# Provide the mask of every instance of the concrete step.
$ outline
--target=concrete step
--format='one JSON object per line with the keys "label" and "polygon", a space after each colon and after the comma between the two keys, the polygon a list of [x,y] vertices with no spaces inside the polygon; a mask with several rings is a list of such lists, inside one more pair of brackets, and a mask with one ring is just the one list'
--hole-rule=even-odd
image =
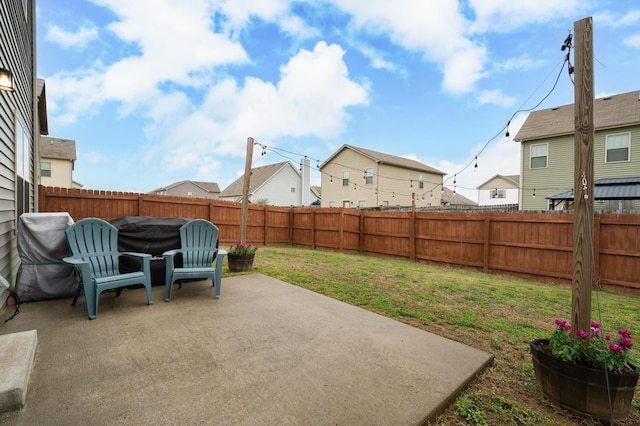
{"label": "concrete step", "polygon": [[33,367],[37,344],[37,330],[30,330],[4,335],[0,335],[0,411],[6,411],[21,408],[25,403],[31,372]]}

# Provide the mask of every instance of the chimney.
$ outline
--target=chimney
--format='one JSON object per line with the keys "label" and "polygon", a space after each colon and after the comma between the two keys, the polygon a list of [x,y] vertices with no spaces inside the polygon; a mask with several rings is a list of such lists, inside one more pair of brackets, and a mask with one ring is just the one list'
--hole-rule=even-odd
{"label": "chimney", "polygon": [[301,161],[301,173],[302,177],[301,182],[301,206],[310,206],[310,160],[305,156]]}

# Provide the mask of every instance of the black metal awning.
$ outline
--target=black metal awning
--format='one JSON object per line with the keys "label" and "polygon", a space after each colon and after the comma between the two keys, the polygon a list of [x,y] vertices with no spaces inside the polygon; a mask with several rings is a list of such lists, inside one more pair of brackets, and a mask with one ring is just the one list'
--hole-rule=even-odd
{"label": "black metal awning", "polygon": [[[633,200],[640,199],[640,177],[627,177],[623,178],[605,178],[594,181],[594,200]],[[574,198],[573,190],[547,197],[547,199],[555,201],[572,201]]]}

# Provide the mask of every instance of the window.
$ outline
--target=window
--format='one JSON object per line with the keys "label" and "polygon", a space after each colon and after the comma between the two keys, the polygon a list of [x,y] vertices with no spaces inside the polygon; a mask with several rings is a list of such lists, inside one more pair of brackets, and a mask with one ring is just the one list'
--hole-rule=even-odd
{"label": "window", "polygon": [[187,193],[187,197],[193,197],[193,195],[191,191],[188,191]]}
{"label": "window", "polygon": [[350,206],[350,201],[343,201],[343,207],[345,208],[349,208]]}
{"label": "window", "polygon": [[632,207],[632,201],[630,200],[608,200],[606,204],[608,210],[617,211],[630,210]]}
{"label": "window", "polygon": [[291,193],[295,193],[296,192],[296,188],[295,183],[291,183],[290,186],[290,191]]}
{"label": "window", "polygon": [[492,189],[490,193],[490,198],[493,199],[502,199],[506,198],[506,190],[504,189]]}
{"label": "window", "polygon": [[365,184],[373,184],[373,168],[367,168],[365,171]]}
{"label": "window", "polygon": [[382,206],[384,207],[388,207],[389,205],[389,201],[383,201],[383,202]]}
{"label": "window", "polygon": [[538,144],[536,145],[532,145],[530,149],[531,158],[530,161],[530,168],[546,168],[547,166],[548,144]]}
{"label": "window", "polygon": [[329,203],[329,207],[334,207],[336,206],[336,202],[334,201],[330,201]]}
{"label": "window", "polygon": [[630,133],[622,133],[624,134],[606,135],[606,163],[613,162],[629,161],[629,147]]}
{"label": "window", "polygon": [[46,161],[42,161],[41,164],[41,176],[46,177],[51,177],[51,162]]}
{"label": "window", "polygon": [[361,208],[367,207],[366,206],[366,202],[364,200],[360,200],[358,203],[358,207]]}
{"label": "window", "polygon": [[423,189],[424,187],[424,177],[421,175],[419,175],[419,189]]}
{"label": "window", "polygon": [[342,185],[344,186],[348,186],[349,184],[349,173],[348,171],[344,171],[343,174]]}

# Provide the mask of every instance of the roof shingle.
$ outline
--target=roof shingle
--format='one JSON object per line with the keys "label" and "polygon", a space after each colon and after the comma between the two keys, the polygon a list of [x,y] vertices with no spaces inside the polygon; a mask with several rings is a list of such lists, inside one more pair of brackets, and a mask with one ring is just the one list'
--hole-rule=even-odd
{"label": "roof shingle", "polygon": [[[513,140],[519,142],[570,134],[574,134],[574,104],[531,112]],[[640,124],[640,91],[634,91],[627,93],[599,98],[594,100],[594,125],[596,130],[615,128],[624,126]]]}

